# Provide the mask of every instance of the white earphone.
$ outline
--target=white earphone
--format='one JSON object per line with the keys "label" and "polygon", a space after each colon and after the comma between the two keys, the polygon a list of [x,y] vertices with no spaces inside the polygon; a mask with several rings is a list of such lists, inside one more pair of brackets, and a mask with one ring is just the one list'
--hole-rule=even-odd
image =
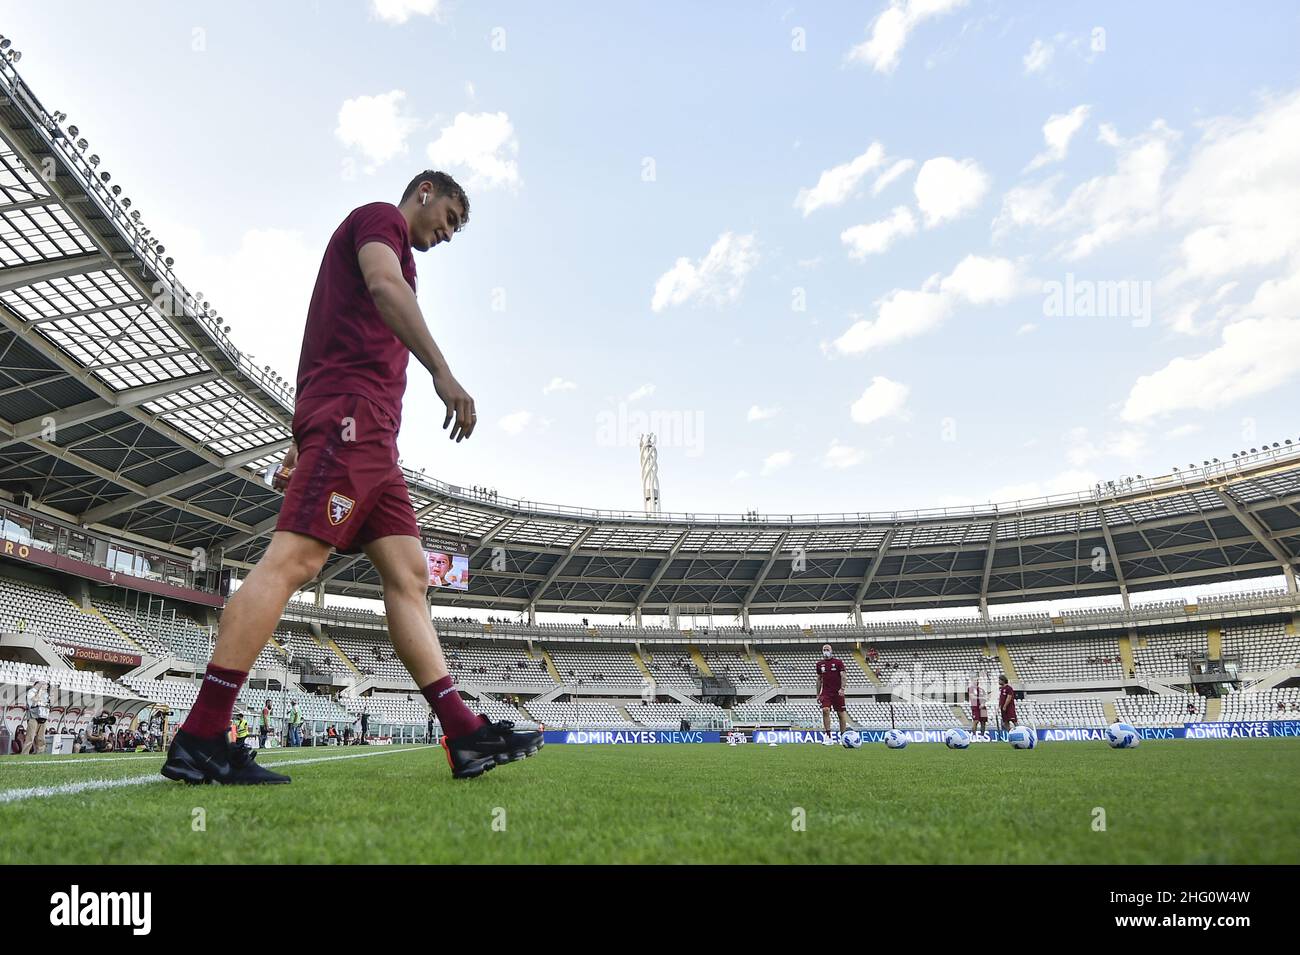
{"label": "white earphone", "polygon": [[428,199],[428,193],[424,193],[421,197],[421,205],[427,205]]}

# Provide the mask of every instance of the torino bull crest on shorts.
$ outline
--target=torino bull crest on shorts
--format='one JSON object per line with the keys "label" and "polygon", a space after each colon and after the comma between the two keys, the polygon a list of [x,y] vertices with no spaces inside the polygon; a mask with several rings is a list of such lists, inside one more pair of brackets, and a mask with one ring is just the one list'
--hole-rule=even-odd
{"label": "torino bull crest on shorts", "polygon": [[328,516],[331,523],[336,526],[342,524],[351,514],[355,505],[355,501],[338,492],[332,492],[328,501]]}

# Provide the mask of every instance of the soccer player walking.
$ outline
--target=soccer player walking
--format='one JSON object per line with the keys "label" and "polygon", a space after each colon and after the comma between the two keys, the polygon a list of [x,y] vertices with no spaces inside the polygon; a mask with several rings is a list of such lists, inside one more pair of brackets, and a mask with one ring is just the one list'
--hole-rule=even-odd
{"label": "soccer player walking", "polygon": [[430,574],[403,474],[396,458],[408,361],[412,353],[428,373],[446,411],[443,427],[456,442],[471,437],[476,426],[475,402],[455,377],[430,333],[417,301],[414,251],[426,251],[449,241],[468,221],[469,201],[463,189],[446,173],[425,170],[410,182],[397,205],[379,202],[358,207],[345,218],[327,244],[310,303],[298,369],[293,439],[283,465],[292,470],[275,531],[263,556],[225,608],[211,662],[193,709],[172,744],[161,774],[174,780],[235,784],[288,783],[290,778],[255,765],[251,749],[229,746],[225,733],[237,694],[259,652],[268,642],[290,597],[318,575],[331,552],[365,553],[380,574],[389,633],[395,650],[429,702],[445,733],[443,744],[454,778],[468,778],[535,752],[543,744],[540,732],[516,732],[509,721],[493,723],[469,710],[453,683],[425,600]]}
{"label": "soccer player walking", "polygon": [[999,693],[998,706],[1003,729],[1009,731],[1017,724],[1017,716],[1015,702],[1015,691],[1004,674],[999,676]]}
{"label": "soccer player walking", "polygon": [[843,684],[844,663],[833,656],[832,648],[828,643],[822,646],[822,659],[816,663],[818,701],[822,709],[824,731],[826,735],[823,741],[825,745],[833,745],[830,737],[831,729],[830,711],[833,707],[837,713],[839,728],[842,734],[847,728],[847,722]]}

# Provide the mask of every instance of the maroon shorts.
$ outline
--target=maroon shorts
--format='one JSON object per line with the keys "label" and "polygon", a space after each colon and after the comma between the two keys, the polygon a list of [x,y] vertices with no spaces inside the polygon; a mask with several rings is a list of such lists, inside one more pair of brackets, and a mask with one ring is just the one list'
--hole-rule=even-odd
{"label": "maroon shorts", "polygon": [[972,707],[972,722],[987,722],[987,718],[984,708]]}
{"label": "maroon shorts", "polygon": [[357,395],[326,396],[296,409],[293,426],[299,456],[280,511],[275,530],[297,532],[331,544],[341,553],[356,553],[372,541],[389,536],[420,536],[402,471],[397,463],[397,424],[377,403]]}
{"label": "maroon shorts", "polygon": [[820,706],[824,709],[832,709],[837,712],[841,712],[845,710],[845,697],[842,691],[835,694],[829,694],[823,693],[818,698]]}
{"label": "maroon shorts", "polygon": [[1017,715],[1014,707],[1002,712],[1002,718],[1004,723],[1017,722]]}

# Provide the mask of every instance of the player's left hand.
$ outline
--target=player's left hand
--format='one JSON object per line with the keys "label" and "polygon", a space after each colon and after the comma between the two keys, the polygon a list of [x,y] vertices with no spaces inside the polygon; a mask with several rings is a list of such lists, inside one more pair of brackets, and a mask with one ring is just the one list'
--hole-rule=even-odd
{"label": "player's left hand", "polygon": [[435,378],[434,383],[436,392],[443,401],[446,408],[446,415],[442,428],[446,429],[451,425],[451,432],[449,438],[458,442],[471,436],[476,424],[476,413],[473,399],[453,376],[447,374]]}

